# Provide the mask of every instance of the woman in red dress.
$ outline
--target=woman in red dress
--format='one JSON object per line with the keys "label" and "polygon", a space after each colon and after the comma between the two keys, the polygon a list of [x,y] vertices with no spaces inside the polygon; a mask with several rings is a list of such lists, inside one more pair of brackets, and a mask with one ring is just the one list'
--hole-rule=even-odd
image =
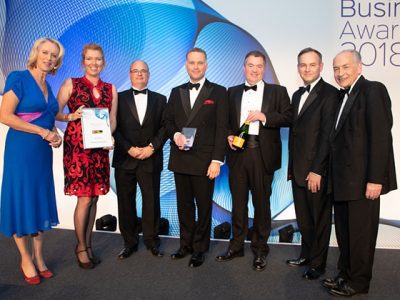
{"label": "woman in red dress", "polygon": [[[108,193],[110,186],[109,180],[110,172],[109,153],[108,148],[84,149],[83,145],[81,121],[82,108],[108,108],[110,115],[110,124],[112,133],[116,127],[117,93],[114,85],[104,82],[100,78],[100,74],[105,65],[104,52],[98,44],[88,44],[83,47],[82,54],[82,65],[85,71],[84,77],[78,78],[68,78],[61,87],[57,98],[59,103],[59,112],[56,120],[68,122],[64,137],[64,163],[65,185],[64,191],[66,195],[77,195],[77,203],[74,214],[74,223],[77,240],[75,251],[78,263],[81,268],[90,269],[101,261],[94,255],[91,246],[91,239],[96,213],[96,207],[99,196]],[[67,114],[62,113],[66,104],[71,113]]]}

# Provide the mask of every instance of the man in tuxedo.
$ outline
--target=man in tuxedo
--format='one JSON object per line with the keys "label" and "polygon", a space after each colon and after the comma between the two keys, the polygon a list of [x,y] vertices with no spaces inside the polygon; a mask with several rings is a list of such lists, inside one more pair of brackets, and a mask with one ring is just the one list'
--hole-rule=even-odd
{"label": "man in tuxedo", "polygon": [[142,225],[144,242],[146,247],[155,257],[162,257],[164,253],[160,252],[160,240],[158,235],[160,215],[160,176],[163,166],[163,146],[167,138],[163,124],[163,116],[166,105],[166,97],[160,94],[146,89],[150,75],[148,66],[144,61],[138,60],[132,63],[130,67],[130,77],[132,88],[118,94],[117,128],[114,134],[115,142],[115,147],[113,159],[113,166],[115,170],[115,178],[118,202],[119,227],[124,241],[124,247],[117,257],[121,259],[128,258],[132,253],[137,251],[139,242],[138,231],[138,223],[136,207],[136,194],[137,184],[139,184],[142,196]]}
{"label": "man in tuxedo", "polygon": [[343,102],[338,110],[330,137],[331,157],[330,164],[331,172],[336,234],[340,252],[338,264],[339,272],[336,277],[323,280],[323,285],[328,288],[329,293],[338,296],[350,297],[357,294],[368,293],[370,283],[379,223],[380,195],[385,194],[397,188],[391,132],[393,121],[391,110],[391,101],[386,88],[382,83],[367,80],[361,75],[362,65],[360,54],[354,50],[344,50],[334,57],[333,65],[335,80],[343,90]]}
{"label": "man in tuxedo", "polygon": [[293,116],[293,121],[289,136],[289,156],[288,177],[291,179],[297,223],[302,236],[300,258],[287,260],[287,264],[291,266],[300,266],[309,265],[302,277],[312,280],[319,278],[321,274],[325,273],[325,269],[329,245],[331,226],[331,201],[327,194],[327,173],[329,158],[329,135],[332,128],[339,99],[337,89],[324,81],[321,77],[323,67],[322,56],[320,52],[311,48],[304,48],[298,55],[298,72],[304,84],[292,96]]}
{"label": "man in tuxedo", "polygon": [[[189,262],[189,267],[199,267],[204,261],[204,253],[209,249],[211,228],[212,199],[214,188],[214,180],[220,173],[220,165],[224,162],[225,150],[225,143],[228,114],[226,92],[225,88],[209,81],[204,77],[207,69],[207,56],[205,51],[199,48],[193,48],[186,54],[186,68],[190,81],[172,89],[167,107],[166,120],[166,129],[171,141],[169,169],[174,172],[180,230],[180,248],[170,256],[173,260],[181,259],[190,253],[193,253]],[[187,138],[182,134],[188,128],[194,128],[196,131],[192,147],[187,142]],[[197,223],[195,218],[196,212],[196,206],[198,218]]]}
{"label": "man in tuxedo", "polygon": [[[217,261],[228,261],[244,255],[244,242],[248,227],[248,211],[247,207],[249,190],[251,191],[254,210],[253,232],[251,239],[251,248],[254,255],[253,269],[259,271],[265,270],[266,260],[269,250],[267,243],[271,229],[270,195],[274,171],[281,167],[281,147],[280,128],[291,125],[292,113],[290,101],[286,88],[273,84],[267,84],[263,80],[266,64],[266,58],[264,54],[258,51],[251,51],[246,56],[244,62],[244,74],[246,79],[245,83],[228,89],[229,117],[229,126],[230,130],[227,138],[230,148],[227,154],[227,161],[229,168],[229,181],[232,198],[232,237],[227,252],[216,257]],[[234,135],[246,120],[250,121],[249,133],[244,150],[236,149],[232,144]]]}

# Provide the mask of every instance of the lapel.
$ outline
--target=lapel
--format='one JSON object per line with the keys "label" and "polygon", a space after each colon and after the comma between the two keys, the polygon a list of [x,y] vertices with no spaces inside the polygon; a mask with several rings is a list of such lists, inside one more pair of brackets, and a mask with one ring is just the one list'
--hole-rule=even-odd
{"label": "lapel", "polygon": [[242,84],[239,88],[238,92],[234,94],[234,101],[236,109],[236,124],[238,125],[238,129],[242,124],[240,124],[241,106],[242,99],[244,91],[244,84]]}
{"label": "lapel", "polygon": [[[202,108],[204,100],[206,100],[212,92],[213,88],[212,84],[206,79],[203,86],[200,91],[195,101],[192,109],[189,116],[187,123],[188,124],[192,121],[201,108]],[[189,101],[190,103],[190,98]]]}
{"label": "lapel", "polygon": [[360,86],[365,77],[361,76],[358,80],[356,84],[351,91],[350,94],[347,99],[346,104],[345,104],[341,115],[339,121],[336,131],[337,132],[342,128],[344,123],[347,118],[354,103],[357,97],[360,92]]}
{"label": "lapel", "polygon": [[268,112],[269,106],[270,104],[271,92],[269,92],[270,86],[264,80],[264,90],[263,95],[262,106],[261,111],[264,112]]}
{"label": "lapel", "polygon": [[[363,81],[365,80],[363,76],[361,76],[351,91],[349,95],[340,117],[338,125],[334,133],[334,137],[335,137],[337,133],[338,133],[345,122],[354,103],[360,91],[360,87]],[[337,121],[337,117],[336,116],[335,121]],[[339,109],[340,111],[340,106]]]}
{"label": "lapel", "polygon": [[190,102],[189,90],[187,84],[181,86],[179,90],[180,94],[181,102],[184,110],[187,117],[189,117],[191,111]]}
{"label": "lapel", "polygon": [[130,110],[136,121],[140,124],[139,119],[139,118],[137,110],[133,93],[133,89],[131,88],[128,92],[128,94],[126,98],[127,104]]}
{"label": "lapel", "polygon": [[[319,82],[316,84],[307,98],[301,110],[298,114],[298,117],[296,118],[300,118],[311,104],[317,99],[319,91],[321,90],[323,83],[322,77]],[[297,109],[298,111],[298,106]]]}
{"label": "lapel", "polygon": [[294,114],[294,120],[297,120],[298,116],[298,109],[301,97],[299,91],[300,90],[296,91],[294,95],[293,96],[293,100],[292,102]]}
{"label": "lapel", "polygon": [[143,119],[142,126],[143,126],[148,119],[155,106],[155,101],[153,96],[153,92],[149,90],[148,89],[147,100],[147,105],[145,115]]}

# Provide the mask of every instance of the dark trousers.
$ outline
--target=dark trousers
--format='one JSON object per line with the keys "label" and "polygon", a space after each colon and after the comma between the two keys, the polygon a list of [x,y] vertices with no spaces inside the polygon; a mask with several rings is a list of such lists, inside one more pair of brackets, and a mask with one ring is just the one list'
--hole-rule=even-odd
{"label": "dark trousers", "polygon": [[[180,227],[180,247],[191,247],[194,252],[204,252],[208,251],[210,243],[211,225],[212,202],[212,198],[214,190],[214,180],[210,180],[207,176],[202,176],[190,175],[178,173],[174,173],[176,188],[178,214]],[[198,218],[196,225],[196,206]]]}
{"label": "dark trousers", "polygon": [[326,194],[325,181],[322,177],[320,191],[316,193],[311,193],[307,187],[303,187],[296,184],[295,180],[292,180],[292,185],[297,223],[302,237],[301,244],[301,252],[300,257],[310,259],[310,267],[320,270],[324,270],[326,266],[326,262],[328,253],[331,229],[332,208],[331,197]]}
{"label": "dark trousers", "polygon": [[334,202],[335,229],[340,252],[339,262],[338,260],[339,275],[347,279],[350,286],[357,291],[361,291],[368,292],[370,281],[372,277],[372,270],[379,223],[380,199],[374,200],[362,199],[353,201],[342,201]]}
{"label": "dark trousers", "polygon": [[142,196],[142,226],[144,242],[147,248],[157,247],[161,244],[158,236],[160,213],[160,172],[151,173],[143,171],[139,168],[132,170],[127,170],[116,167],[115,175],[118,203],[119,227],[126,247],[136,247],[138,244],[138,231],[136,203],[137,182],[139,185]]}
{"label": "dark trousers", "polygon": [[255,256],[268,255],[269,249],[267,243],[271,230],[271,222],[270,199],[273,174],[267,174],[261,156],[260,148],[247,148],[239,153],[236,160],[229,170],[229,181],[232,198],[232,238],[229,246],[231,250],[236,251],[243,249],[244,243],[248,228],[248,206],[249,190],[252,195],[252,202],[254,207],[253,234],[251,238],[251,248]]}

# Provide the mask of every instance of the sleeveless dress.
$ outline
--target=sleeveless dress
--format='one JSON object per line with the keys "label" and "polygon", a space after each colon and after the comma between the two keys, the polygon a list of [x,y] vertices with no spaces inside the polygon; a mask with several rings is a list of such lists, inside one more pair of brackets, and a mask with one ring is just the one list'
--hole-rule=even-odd
{"label": "sleeveless dress", "polygon": [[[59,223],[57,213],[53,173],[53,163],[52,148],[47,141],[43,139],[38,135],[9,128],[6,138],[4,156],[4,168],[1,192],[0,232],[9,237],[15,234],[20,237],[29,234],[33,234],[50,229]],[[15,113],[17,115],[37,115],[29,122],[50,130],[54,127],[56,115],[58,111],[58,104],[47,81],[48,97],[47,103],[40,88],[29,70],[11,72],[6,81],[4,92],[13,91],[19,100]]]}
{"label": "sleeveless dress", "polygon": [[[85,196],[93,196],[104,195],[109,191],[110,185],[109,178],[110,174],[109,151],[101,149],[84,149],[83,146],[81,120],[79,119],[68,123],[64,136],[64,163],[65,185],[64,191],[66,195]],[[93,94],[94,85],[85,77],[81,78],[72,78],[73,90],[67,104],[70,112],[75,112],[80,106],[84,105],[88,108],[107,108],[111,111],[112,99],[112,85],[99,80],[96,88],[101,95],[97,99]]]}

